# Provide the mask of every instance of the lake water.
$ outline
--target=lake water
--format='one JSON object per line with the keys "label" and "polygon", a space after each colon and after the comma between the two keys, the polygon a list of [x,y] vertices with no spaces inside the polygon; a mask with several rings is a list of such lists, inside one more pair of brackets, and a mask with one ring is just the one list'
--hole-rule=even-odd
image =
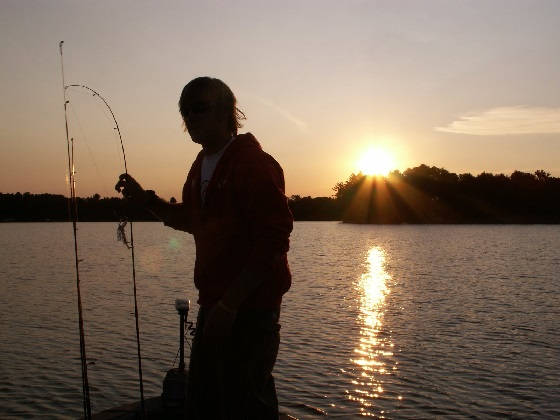
{"label": "lake water", "polygon": [[[362,416],[393,418],[475,417],[560,418],[560,226],[383,226],[349,225],[332,222],[300,222],[295,224],[289,256],[294,284],[284,299],[281,321],[282,343],[275,371],[281,409],[301,419],[322,417],[320,409],[330,417],[347,418]],[[81,388],[72,230],[69,223],[41,223],[33,224],[0,224],[0,418],[38,417],[47,418],[79,417],[82,413]],[[82,287],[92,405],[95,412],[138,399],[130,252],[116,240],[116,223],[82,223],[79,228]],[[176,298],[187,297],[196,302],[192,279],[194,248],[192,237],[155,223],[135,223],[137,276],[145,390],[147,396],[160,395],[163,377],[175,359],[178,342],[178,318],[173,304]],[[189,318],[194,319],[197,308],[193,303]]]}

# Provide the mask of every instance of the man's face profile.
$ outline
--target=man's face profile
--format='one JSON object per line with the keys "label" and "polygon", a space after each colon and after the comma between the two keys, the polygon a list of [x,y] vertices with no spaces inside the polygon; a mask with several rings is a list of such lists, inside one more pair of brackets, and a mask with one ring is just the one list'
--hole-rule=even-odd
{"label": "man's face profile", "polygon": [[198,143],[204,146],[215,141],[216,137],[221,135],[223,130],[224,120],[220,108],[217,93],[211,89],[205,89],[199,88],[190,93],[187,98],[184,117],[187,130],[193,142]]}

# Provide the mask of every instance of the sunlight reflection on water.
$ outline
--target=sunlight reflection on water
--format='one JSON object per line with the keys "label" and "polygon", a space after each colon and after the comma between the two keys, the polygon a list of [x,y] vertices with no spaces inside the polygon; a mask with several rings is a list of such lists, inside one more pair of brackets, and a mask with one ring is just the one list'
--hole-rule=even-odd
{"label": "sunlight reflection on water", "polygon": [[[379,415],[370,411],[375,399],[379,397],[384,391],[383,386],[383,375],[387,374],[386,358],[393,355],[392,350],[394,346],[390,338],[380,334],[381,330],[385,298],[389,293],[388,282],[391,278],[385,270],[385,252],[382,248],[375,246],[368,251],[366,273],[362,274],[355,287],[360,299],[360,311],[358,317],[358,321],[360,325],[360,338],[358,347],[353,350],[357,357],[350,361],[357,366],[356,376],[352,381],[353,389],[348,392],[348,398],[359,403],[361,414],[365,416],[375,416]],[[391,369],[396,371],[396,365]]]}

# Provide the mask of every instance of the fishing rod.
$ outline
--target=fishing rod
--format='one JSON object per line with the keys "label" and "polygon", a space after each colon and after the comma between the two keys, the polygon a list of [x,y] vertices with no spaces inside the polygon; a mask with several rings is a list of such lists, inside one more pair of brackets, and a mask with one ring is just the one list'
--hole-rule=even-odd
{"label": "fishing rod", "polygon": [[[100,93],[84,84],[65,84],[63,60],[63,45],[64,41],[60,41],[59,46],[61,61],[62,78],[64,102],[65,124],[66,136],[68,148],[68,154],[70,186],[70,193],[73,210],[71,214],[73,225],[75,252],[75,257],[78,297],[78,304],[80,335],[80,349],[82,364],[82,375],[84,402],[84,413],[87,420],[91,419],[91,407],[89,393],[89,385],[87,375],[87,368],[81,299],[80,289],[78,252],[77,239],[77,203],[75,193],[75,185],[73,155],[73,138],[69,141],[69,136],[67,110],[68,101],[66,92],[68,88],[75,87],[85,89],[101,100],[109,111],[113,119],[120,142],[123,158],[125,174],[128,174],[126,156],[124,144],[119,126],[115,115],[106,99]],[[128,220],[124,219],[119,223],[118,236],[131,251],[135,322],[140,390],[142,415],[147,418],[144,397],[139,322],[137,296],[135,261],[135,252],[132,220]],[[126,238],[124,228],[128,221],[129,222],[130,230],[130,246]]]}
{"label": "fishing rod", "polygon": [[73,157],[73,138],[71,141],[69,137],[67,107],[69,102],[66,95],[66,89],[64,72],[63,53],[62,45],[64,41],[60,41],[59,46],[61,61],[61,66],[63,93],[65,124],[65,129],[67,144],[69,186],[70,190],[69,211],[72,222],[73,230],[77,293],[79,326],[80,351],[82,378],[82,388],[84,412],[84,417],[89,420],[92,418],[91,411],[91,406],[87,368],[87,361],[85,345],[85,341],[83,317],[80,283],[77,232],[77,206],[75,192],[75,187]]}

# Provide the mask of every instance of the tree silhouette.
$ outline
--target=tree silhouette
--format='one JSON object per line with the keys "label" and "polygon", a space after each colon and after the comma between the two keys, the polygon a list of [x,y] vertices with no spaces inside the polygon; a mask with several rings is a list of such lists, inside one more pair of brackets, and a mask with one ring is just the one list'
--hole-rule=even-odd
{"label": "tree silhouette", "polygon": [[[333,188],[333,197],[290,196],[288,202],[296,220],[338,220],[354,223],[560,223],[560,179],[541,169],[532,174],[516,170],[510,176],[485,172],[475,176],[469,173],[456,174],[441,168],[423,164],[403,172],[393,171],[386,177],[375,177],[352,173],[346,181],[338,182]],[[63,195],[19,193],[0,195],[0,221],[68,221],[68,200]],[[118,197],[104,198],[97,194],[77,200],[79,219],[83,221],[116,221],[125,216],[133,220],[155,220],[151,214],[130,208],[127,201]]]}

